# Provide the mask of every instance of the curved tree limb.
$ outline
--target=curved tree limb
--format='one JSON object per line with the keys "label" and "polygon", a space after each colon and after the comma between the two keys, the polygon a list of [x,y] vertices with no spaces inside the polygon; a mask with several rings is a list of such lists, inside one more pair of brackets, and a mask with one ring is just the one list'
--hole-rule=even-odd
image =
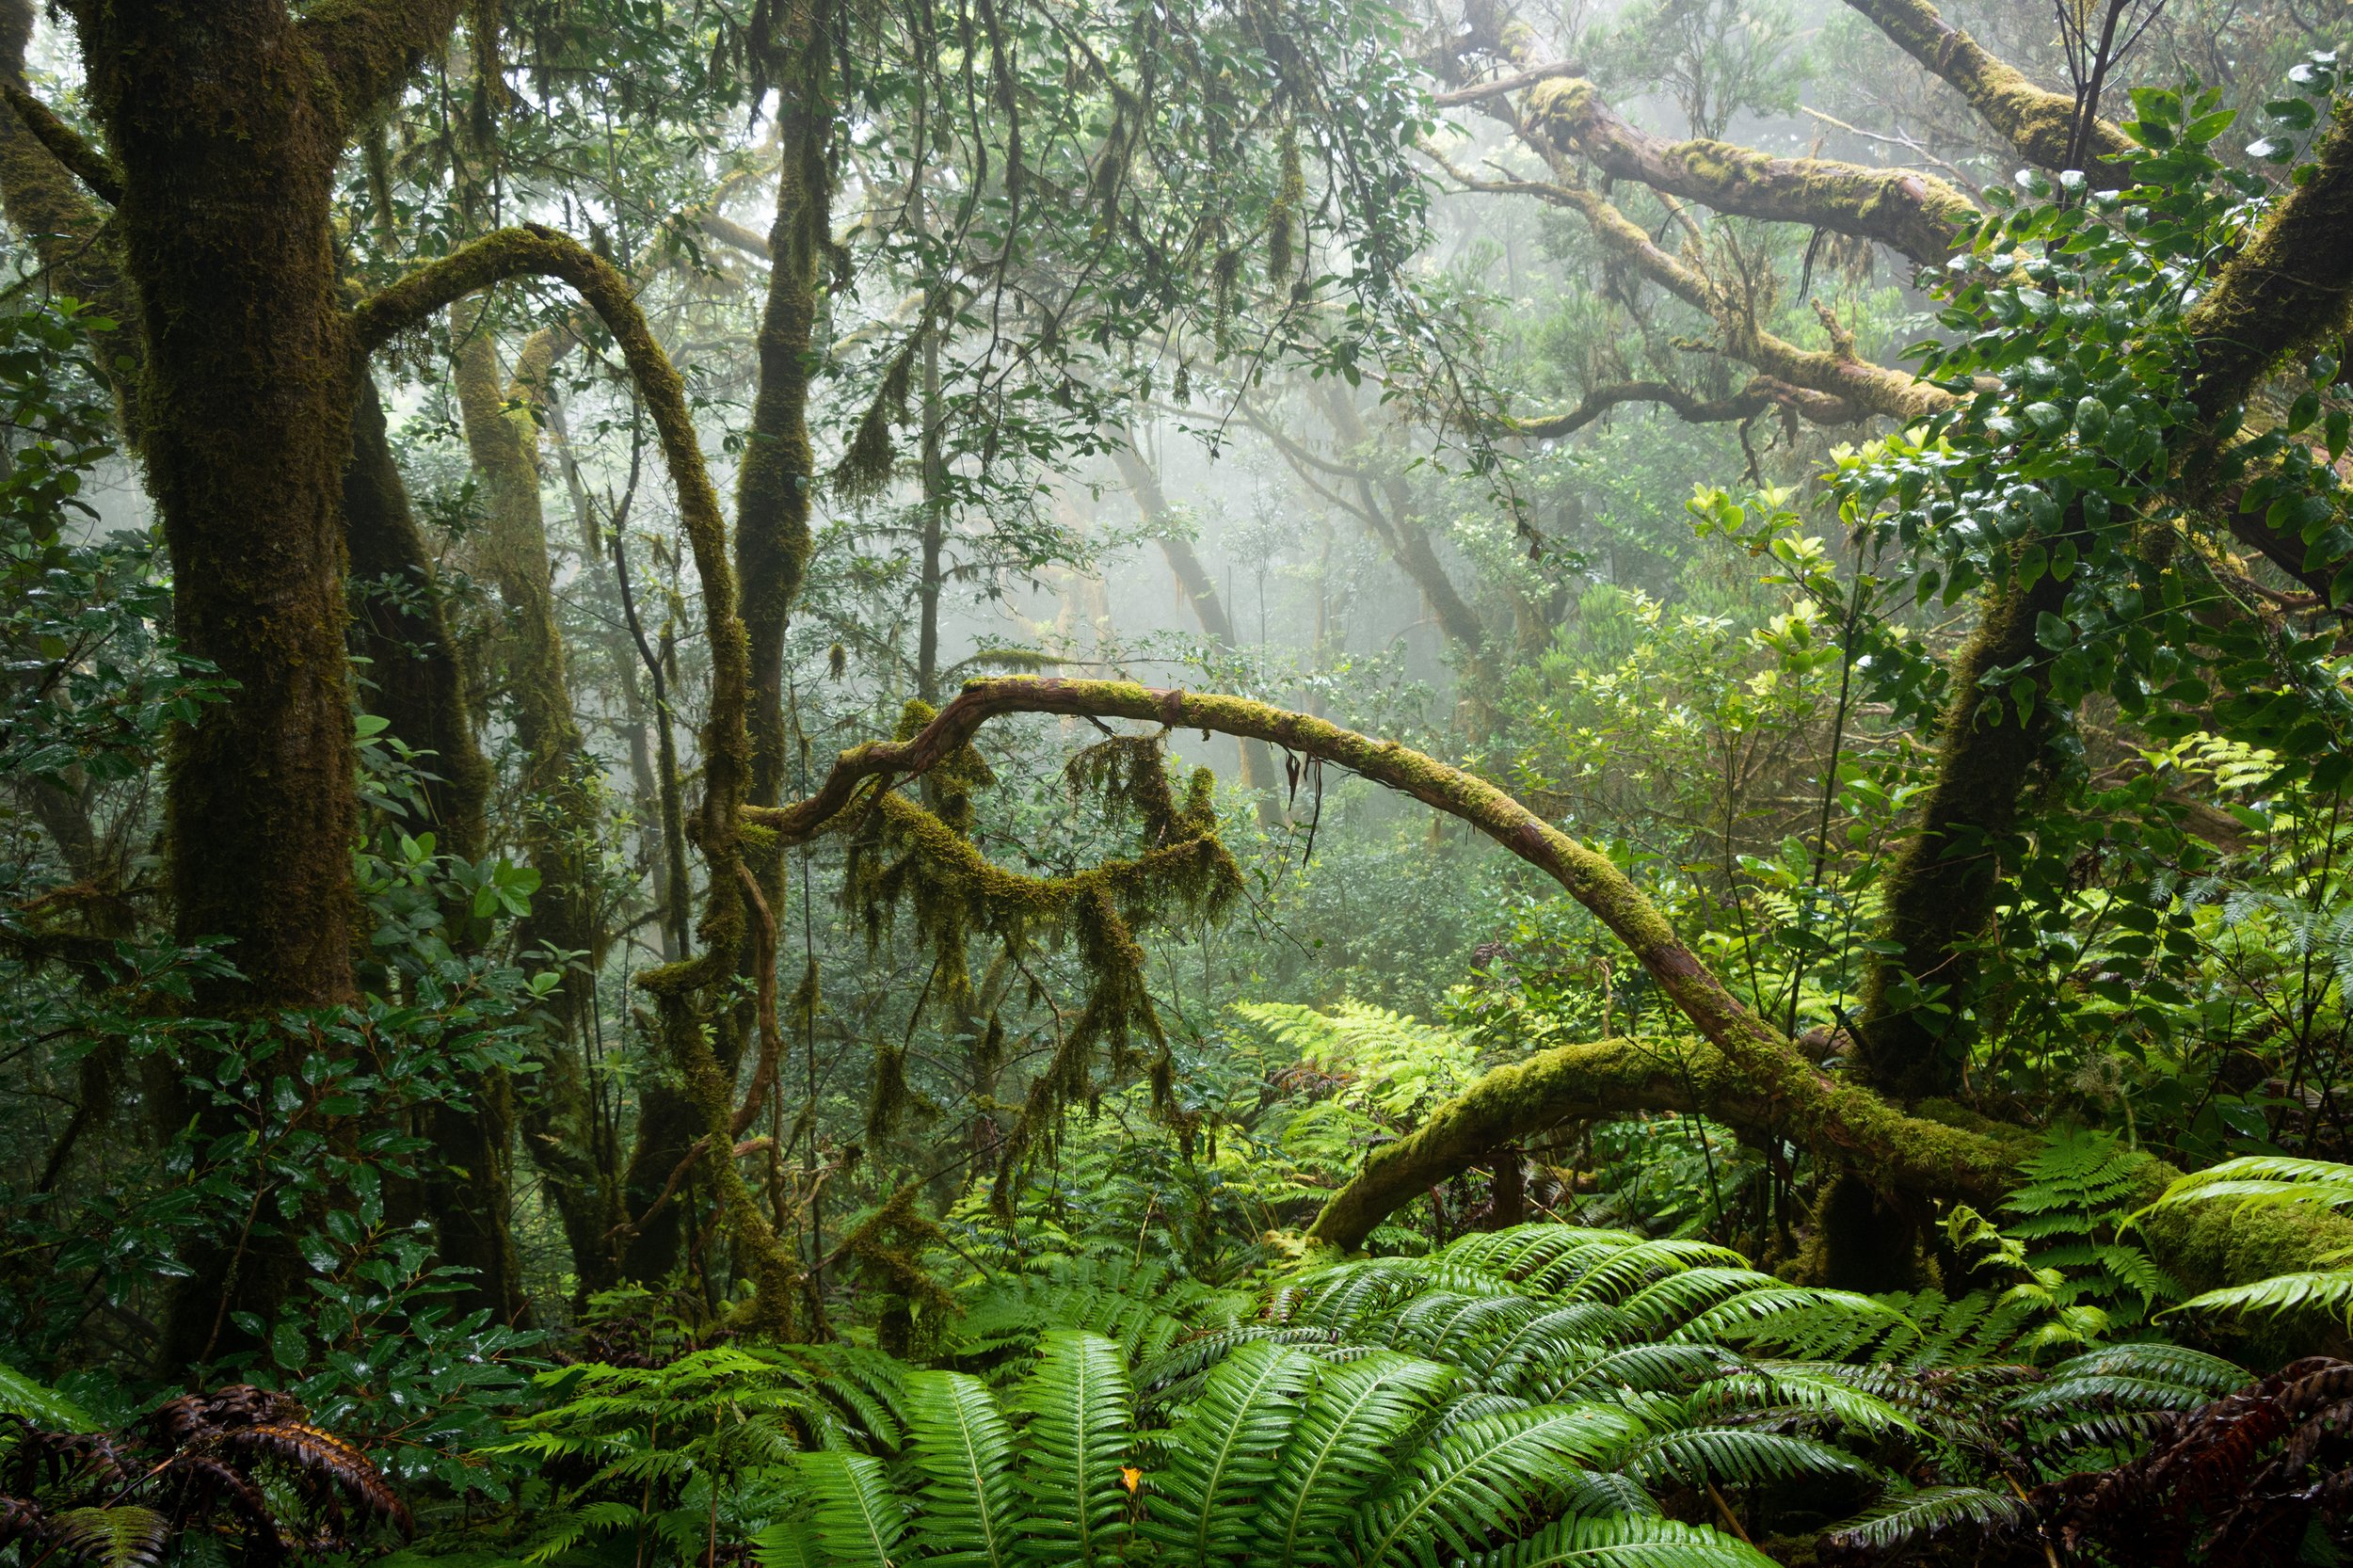
{"label": "curved tree limb", "polygon": [[[1907,424],[1951,406],[1952,395],[1903,371],[1883,367],[1858,356],[1833,321],[1830,350],[1806,349],[1760,327],[1746,301],[1733,297],[1691,263],[1669,253],[1609,200],[1577,183],[1525,181],[1493,182],[1466,181],[1475,189],[1529,193],[1580,213],[1603,244],[1669,293],[1716,320],[1725,352],[1759,370],[1777,382],[1849,405],[1856,418],[1874,414]],[[1814,418],[1815,408],[1800,409]]]}
{"label": "curved tree limb", "polygon": [[[1560,1046],[1492,1069],[1430,1114],[1415,1131],[1370,1153],[1358,1174],[1331,1196],[1306,1232],[1309,1241],[1353,1251],[1390,1214],[1456,1175],[1488,1162],[1497,1149],[1552,1128],[1642,1112],[1673,1112],[1705,1115],[1753,1140],[1775,1135],[1750,1080],[1709,1046],[1694,1044],[1669,1050],[1636,1040],[1613,1039]],[[2330,1253],[2353,1244],[2353,1219],[2317,1208],[2237,1209],[2228,1202],[2159,1210],[2143,1216],[2138,1229],[2161,1262],[2198,1290],[2321,1266]],[[2170,1165],[2151,1159],[2137,1177],[2143,1201],[2153,1199],[2182,1174]],[[1997,1172],[1974,1201],[1991,1204],[2022,1181],[2013,1167]],[[2031,1136],[2020,1129],[2012,1138],[1989,1138],[2015,1157],[2031,1148]]]}
{"label": "curved tree limb", "polygon": [[[1988,52],[1965,32],[1948,25],[1929,0],[1847,0],[1849,4],[1929,71],[1958,90],[1985,123],[2006,138],[2024,159],[2048,170],[2065,166],[2074,108],[2073,97],[2042,88],[2014,68]],[[2099,160],[2129,155],[2133,146],[2111,122],[2095,120],[2087,150]]]}
{"label": "curved tree limb", "polygon": [[351,312],[351,337],[364,353],[458,299],[505,280],[536,275],[560,279],[577,290],[612,333],[656,428],[703,593],[712,673],[703,740],[705,794],[692,832],[711,872],[699,933],[705,950],[695,958],[640,972],[637,980],[662,1002],[666,1039],[711,1138],[711,1174],[731,1221],[759,1260],[753,1321],[775,1330],[789,1320],[798,1264],[732,1162],[733,1086],[687,1006],[689,998],[729,978],[744,938],[741,813],[748,769],[749,656],[727,530],[680,377],[651,331],[623,273],[568,236],[535,224],[496,232],[381,290]]}
{"label": "curved tree limb", "polygon": [[1556,829],[1485,780],[1389,741],[1378,741],[1307,715],[1239,697],[1149,688],[1129,682],[1000,677],[973,681],[908,742],[870,743],[842,753],[816,793],[787,808],[744,812],[746,820],[796,843],[822,830],[870,790],[920,775],[953,755],[992,717],[1023,712],[1128,719],[1257,739],[1344,767],[1458,818],[1551,876],[1616,935],[1694,1028],[1750,1085],[1756,1114],[1787,1136],[1899,1190],[1980,1195],[1999,1192],[2012,1161],[2005,1144],[1994,1138],[1905,1113],[1876,1095],[1825,1072],[1744,1006],[1682,942],[1658,910],[1608,857]]}
{"label": "curved tree limb", "polygon": [[1507,427],[1513,434],[1547,439],[1564,436],[1593,423],[1610,409],[1629,402],[1665,405],[1689,424],[1723,423],[1748,419],[1777,407],[1787,408],[1813,423],[1826,424],[1850,424],[1867,416],[1849,400],[1757,376],[1734,396],[1711,400],[1701,398],[1661,380],[1629,380],[1594,388],[1570,411],[1542,418],[1511,420]]}
{"label": "curved tree limb", "polygon": [[1934,176],[1913,169],[1872,168],[1817,158],[1780,159],[1735,144],[1703,139],[1671,142],[1632,127],[1601,101],[1592,83],[1580,79],[1543,81],[1522,100],[1521,134],[1545,152],[1579,152],[1608,174],[1701,203],[1727,215],[1798,223],[1882,243],[1921,264],[1939,264],[1952,253],[1956,232],[1979,215],[1967,195]]}
{"label": "curved tree limb", "polygon": [[91,192],[109,206],[120,205],[122,194],[120,174],[106,157],[60,120],[49,107],[18,82],[0,79],[0,92],[19,120],[64,168],[72,173]]}

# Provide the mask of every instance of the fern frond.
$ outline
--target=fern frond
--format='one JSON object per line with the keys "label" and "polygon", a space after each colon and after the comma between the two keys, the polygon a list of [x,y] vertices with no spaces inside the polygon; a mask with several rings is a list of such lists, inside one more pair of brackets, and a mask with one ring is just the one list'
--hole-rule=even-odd
{"label": "fern frond", "polygon": [[1444,1557],[1469,1555],[1550,1494],[1556,1496],[1575,1480],[1596,1455],[1627,1444],[1639,1429],[1630,1416],[1610,1406],[1545,1407],[1494,1415],[1465,1425],[1439,1444],[1417,1456],[1409,1470],[1360,1509],[1354,1529],[1357,1560],[1367,1568],[1409,1561],[1429,1568]]}
{"label": "fern frond", "polygon": [[1314,1373],[1315,1362],[1299,1351],[1257,1342],[1243,1347],[1210,1372],[1200,1396],[1171,1438],[1164,1466],[1150,1479],[1143,1533],[1162,1544],[1178,1564],[1206,1564],[1238,1556],[1249,1549],[1255,1507],[1272,1482],[1278,1452],[1290,1429],[1300,1395]]}
{"label": "fern frond", "polygon": [[1705,1427],[1656,1433],[1635,1443],[1616,1458],[1615,1467],[1653,1484],[1673,1480],[1695,1487],[1710,1481],[1743,1484],[1804,1476],[1854,1474],[1865,1466],[1851,1455],[1817,1440],[1745,1427]]}
{"label": "fern frond", "polygon": [[1021,1487],[1029,1507],[1021,1554],[1041,1562],[1088,1564],[1115,1552],[1127,1529],[1128,1493],[1120,1474],[1133,1448],[1132,1391],[1126,1362],[1117,1345],[1104,1336],[1071,1331],[1050,1331],[1042,1340],[1039,1363],[1017,1397],[1018,1407],[1027,1414]]}
{"label": "fern frond", "polygon": [[2353,1268],[2281,1274],[2250,1284],[2205,1292],[2170,1310],[2177,1312],[2256,1312],[2282,1315],[2324,1315],[2353,1327]]}
{"label": "fern frond", "polygon": [[882,1462],[868,1456],[823,1450],[801,1456],[796,1464],[811,1500],[810,1524],[824,1559],[836,1568],[893,1568],[906,1527],[906,1510],[888,1485]]}
{"label": "fern frond", "polygon": [[1448,1367],[1388,1353],[1380,1353],[1323,1370],[1277,1461],[1275,1479],[1255,1532],[1259,1555],[1279,1565],[1335,1562],[1340,1531],[1367,1494],[1391,1472],[1398,1450],[1420,1432],[1431,1400],[1455,1376]]}
{"label": "fern frond", "polygon": [[1958,1527],[1995,1531],[2016,1524],[2027,1517],[2025,1506],[2017,1497],[1984,1488],[1962,1486],[1940,1486],[1892,1496],[1829,1532],[1828,1541],[1849,1551],[1881,1553],[1925,1541]]}
{"label": "fern frond", "polygon": [[1576,1515],[1561,1519],[1523,1543],[1465,1560],[1464,1568],[1768,1568],[1774,1561],[1752,1545],[1712,1529],[1641,1512],[1593,1516]]}
{"label": "fern frond", "polygon": [[927,1505],[917,1515],[916,1535],[927,1560],[960,1568],[1006,1568],[1011,1553],[1013,1435],[993,1396],[978,1379],[957,1372],[927,1371],[908,1377],[906,1388],[909,1449],[913,1466],[924,1479],[921,1490]]}
{"label": "fern frond", "polygon": [[152,1568],[160,1562],[170,1533],[167,1517],[152,1509],[138,1506],[78,1507],[54,1515],[57,1544],[97,1568]]}
{"label": "fern frond", "polygon": [[2193,1203],[2235,1199],[2246,1205],[2264,1206],[2284,1203],[2313,1203],[2333,1208],[2353,1207],[2353,1164],[2278,1156],[2249,1156],[2233,1159],[2178,1178],[2139,1213]]}

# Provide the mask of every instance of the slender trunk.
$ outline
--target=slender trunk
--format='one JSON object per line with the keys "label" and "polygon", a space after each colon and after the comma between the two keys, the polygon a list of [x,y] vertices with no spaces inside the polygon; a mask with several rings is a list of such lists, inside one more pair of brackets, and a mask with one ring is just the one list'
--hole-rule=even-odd
{"label": "slender trunk", "polygon": [[[2017,827],[2021,794],[2050,740],[2051,722],[2040,706],[2049,661],[2036,640],[2037,616],[2063,606],[2068,585],[2045,575],[2027,590],[2009,584],[1989,593],[1978,630],[1954,658],[1935,781],[1924,801],[1915,831],[1900,849],[1888,879],[1883,937],[1900,950],[1877,959],[1865,984],[1855,1063],[1864,1082],[1901,1101],[1951,1093],[1960,1086],[1972,1035],[1963,1019],[1978,967],[1969,946],[1986,934],[2000,894],[2008,841]],[[1996,696],[1978,685],[1986,671],[2023,664],[2035,686],[2036,709],[2022,722],[2007,688]]]}
{"label": "slender trunk", "polygon": [[922,520],[919,585],[918,696],[926,704],[936,704],[938,697],[939,613],[943,584],[942,562],[946,520],[947,477],[942,451],[943,418],[937,331],[934,323],[925,323],[921,352],[920,436],[920,471]]}
{"label": "slender trunk", "polygon": [[[354,587],[353,641],[365,660],[362,706],[389,721],[391,733],[424,755],[426,819],[440,852],[472,860],[484,854],[490,770],[479,753],[463,694],[462,676],[436,586],[434,568],[389,444],[385,416],[374,380],[360,376],[353,424],[353,448],[343,484],[344,540]],[[437,1105],[426,1118],[437,1167],[408,1194],[408,1203],[438,1223],[442,1261],[470,1271],[461,1291],[451,1300],[457,1308],[488,1307],[501,1322],[523,1322],[531,1316],[511,1231],[513,1096],[505,1073],[470,1077],[468,1105]]]}
{"label": "slender trunk", "polygon": [[[1112,448],[1112,458],[1209,641],[1229,649],[1237,647],[1225,607],[1191,542],[1178,532],[1156,471],[1135,449],[1132,441]],[[1262,741],[1244,737],[1238,742],[1241,786],[1253,795],[1260,825],[1272,832],[1283,825],[1283,808],[1273,796],[1276,775],[1270,750]]]}

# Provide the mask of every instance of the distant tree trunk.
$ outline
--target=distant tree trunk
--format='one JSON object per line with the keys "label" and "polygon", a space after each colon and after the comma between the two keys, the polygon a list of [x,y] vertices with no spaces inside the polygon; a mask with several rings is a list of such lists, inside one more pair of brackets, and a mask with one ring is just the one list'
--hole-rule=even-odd
{"label": "distant tree trunk", "polygon": [[[1191,542],[1180,535],[1157,472],[1135,449],[1132,441],[1112,448],[1112,456],[1209,641],[1228,649],[1238,647],[1225,606]],[[1253,794],[1260,824],[1271,831],[1283,825],[1283,809],[1274,798],[1276,774],[1269,748],[1260,741],[1244,737],[1239,741],[1240,784]]]}
{"label": "distant tree trunk", "polygon": [[[461,671],[437,592],[432,558],[418,529],[389,442],[384,413],[372,377],[360,376],[353,424],[353,451],[344,477],[344,539],[351,575],[359,590],[352,632],[367,662],[365,707],[389,721],[391,734],[424,753],[426,815],[440,852],[472,860],[484,854],[489,769],[479,752],[464,699]],[[512,1088],[504,1072],[471,1078],[468,1106],[436,1106],[426,1123],[438,1164],[416,1190],[414,1200],[439,1225],[441,1259],[471,1272],[453,1305],[488,1308],[503,1322],[520,1323],[530,1317],[511,1230]]]}

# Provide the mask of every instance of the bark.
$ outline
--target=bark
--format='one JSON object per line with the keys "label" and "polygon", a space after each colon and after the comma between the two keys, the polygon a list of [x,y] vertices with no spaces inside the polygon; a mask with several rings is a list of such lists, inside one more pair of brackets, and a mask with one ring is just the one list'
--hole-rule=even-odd
{"label": "bark", "polygon": [[[2038,167],[2055,170],[2065,166],[2074,111],[2073,96],[2048,90],[1984,49],[1965,32],[1948,25],[1929,0],[1848,0],[1849,4],[1929,71],[1959,91],[1984,123],[2008,139],[2018,154]],[[2133,144],[2109,121],[2094,120],[2088,149],[2098,159],[2129,156]]]}
{"label": "bark", "polygon": [[[387,95],[456,9],[448,4],[322,6],[298,23],[280,0],[217,0],[202,8],[73,0],[88,96],[120,184],[118,264],[142,358],[134,424],[174,565],[174,628],[184,647],[236,684],[177,736],[167,786],[167,856],[180,937],[228,937],[238,977],[202,982],[196,1000],[206,1009],[258,1012],[345,1002],[354,995],[349,846],[356,823],[343,568],[343,492],[355,387],[351,336],[337,299],[329,203],[351,104]],[[273,1312],[300,1268],[282,1240],[198,1247],[192,1283],[177,1293],[161,1352],[171,1373],[226,1346],[232,1311]]]}
{"label": "bark", "polygon": [[[1402,481],[1392,475],[1377,478],[1360,466],[1350,471],[1364,512],[1384,525],[1392,557],[1421,591],[1426,605],[1448,637],[1475,658],[1484,644],[1484,626],[1459,593],[1437,558],[1427,533],[1411,515],[1410,497]],[[1334,380],[1323,385],[1323,406],[1337,439],[1363,462],[1374,456],[1374,440],[1349,390]]]}
{"label": "bark", "polygon": [[1584,80],[1549,80],[1534,88],[1522,102],[1522,132],[1555,152],[1575,151],[1614,178],[1631,180],[1727,215],[1801,224],[1884,244],[1922,265],[1941,263],[1953,252],[1955,233],[1979,215],[1970,199],[1942,180],[1917,170],[1877,168],[1817,158],[1780,159],[1726,142],[1702,139],[1670,142],[1637,130],[1616,115]]}
{"label": "bark", "polygon": [[2244,398],[2284,356],[2305,345],[2343,334],[2353,299],[2353,104],[2339,102],[2316,151],[2313,177],[2281,200],[2258,233],[2217,275],[2184,322],[2199,354],[2189,397],[2209,420]]}
{"label": "bark", "polygon": [[625,278],[611,264],[566,236],[535,224],[487,235],[362,301],[353,313],[354,336],[362,347],[379,344],[463,297],[504,280],[534,275],[558,278],[576,289],[611,332],[656,431],[702,592],[712,683],[702,736],[704,792],[695,822],[696,841],[710,871],[698,933],[704,951],[696,957],[640,972],[637,982],[656,999],[664,1044],[683,1079],[707,1141],[707,1170],[731,1226],[755,1263],[756,1295],[744,1316],[753,1329],[778,1334],[789,1326],[799,1267],[733,1161],[731,1076],[706,1035],[720,990],[735,973],[746,938],[742,818],[748,766],[749,661],[728,535],[680,376],[648,328]]}
{"label": "bark", "polygon": [[[1703,1114],[1754,1141],[1774,1136],[1774,1124],[1761,1115],[1754,1084],[1711,1047],[1682,1044],[1665,1048],[1636,1040],[1605,1040],[1558,1047],[1488,1071],[1402,1139],[1373,1150],[1357,1175],[1332,1195],[1306,1232],[1311,1241],[1345,1251],[1357,1248],[1378,1224],[1442,1182],[1491,1160],[1500,1144],[1643,1111]],[[2353,1244],[2353,1219],[2315,1208],[2243,1208],[2222,1202],[2159,1210],[2143,1218],[2138,1231],[2158,1259],[2195,1291],[2328,1265],[2329,1255]],[[1971,1190],[1938,1194],[1990,1206],[2020,1182],[2014,1169],[1993,1168]],[[1831,1193],[1816,1220],[1828,1227],[1857,1217],[1823,1211],[1876,1198],[1867,1184]],[[2138,1174],[2139,1202],[2153,1199],[2182,1173],[2152,1159]],[[2017,1157],[2031,1151],[2032,1132],[1985,1124],[1989,1142]]]}
{"label": "bark", "polygon": [[[1989,592],[1977,630],[1952,661],[1950,697],[1941,721],[1938,768],[1916,822],[1889,872],[1882,936],[1902,951],[1878,957],[1866,981],[1855,1060],[1864,1080],[1881,1092],[1904,1099],[1951,1093],[1960,1086],[1969,1041],[1958,1012],[1969,997],[1977,964],[1965,946],[1985,934],[2000,893],[2007,844],[2018,826],[2020,795],[2050,740],[2053,723],[2041,707],[2050,659],[2036,640],[2037,616],[2063,609],[2069,587],[2046,574],[2028,590],[2013,584]],[[1978,685],[1985,671],[2025,664],[2035,693],[2035,712],[2023,723],[2007,690],[1991,695]],[[1942,1016],[1899,1006],[1900,977],[1908,976],[1955,1012]]]}

